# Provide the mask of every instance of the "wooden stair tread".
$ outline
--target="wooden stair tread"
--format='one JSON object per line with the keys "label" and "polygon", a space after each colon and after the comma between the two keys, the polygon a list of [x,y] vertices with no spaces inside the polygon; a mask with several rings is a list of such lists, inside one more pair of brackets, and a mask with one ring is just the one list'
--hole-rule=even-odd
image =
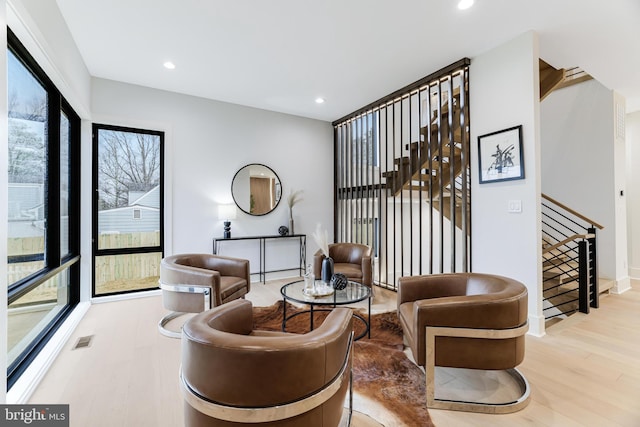
{"label": "wooden stair tread", "polygon": [[[433,208],[440,209],[441,202],[444,216],[450,219],[454,216],[451,211],[451,201],[452,191],[456,198],[454,206],[455,212],[456,224],[459,228],[462,221],[462,196],[453,188],[458,180],[463,169],[461,144],[462,132],[460,121],[460,88],[456,88],[452,95],[453,103],[449,102],[448,94],[445,102],[441,104],[439,117],[437,112],[429,117],[429,124],[420,128],[421,141],[408,142],[404,144],[404,153],[393,160],[394,170],[382,172],[382,177],[386,179],[385,186],[389,194],[397,194],[402,191],[416,192],[420,191],[431,196],[426,202],[433,201]],[[449,128],[449,113],[453,116],[453,129]],[[442,202],[439,200],[442,189]],[[469,222],[471,215],[466,215]],[[469,112],[466,105],[464,111]],[[452,135],[453,141],[448,140]]]}

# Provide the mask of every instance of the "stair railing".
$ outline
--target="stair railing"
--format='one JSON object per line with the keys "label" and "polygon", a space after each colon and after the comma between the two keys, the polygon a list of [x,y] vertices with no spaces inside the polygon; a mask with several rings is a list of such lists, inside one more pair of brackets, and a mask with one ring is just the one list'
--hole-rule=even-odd
{"label": "stair railing", "polygon": [[597,308],[599,304],[597,259],[597,229],[603,229],[601,225],[546,195],[542,193],[543,279],[543,311],[547,320],[551,318],[571,314],[577,311],[588,313],[590,307]]}

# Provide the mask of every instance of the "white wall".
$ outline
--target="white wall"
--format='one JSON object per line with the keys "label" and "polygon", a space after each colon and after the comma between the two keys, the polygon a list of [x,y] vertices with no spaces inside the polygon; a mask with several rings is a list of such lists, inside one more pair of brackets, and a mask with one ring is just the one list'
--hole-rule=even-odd
{"label": "white wall", "polygon": [[626,186],[628,239],[628,267],[629,275],[635,279],[640,279],[640,184],[640,144],[640,110],[631,114],[627,115],[626,120]]}
{"label": "white wall", "polygon": [[[223,223],[217,217],[217,204],[232,203],[230,188],[232,179],[237,170],[248,163],[262,163],[272,168],[282,181],[283,200],[272,213],[264,216],[251,216],[238,210],[237,217],[231,224],[231,236],[276,235],[279,226],[288,224],[288,207],[285,199],[291,190],[303,190],[302,199],[293,209],[296,233],[312,234],[318,221],[330,232],[333,228],[333,130],[330,123],[273,112],[100,79],[93,79],[91,108],[94,122],[145,128],[165,131],[165,214],[166,254],[190,252],[211,253],[213,238],[223,236]],[[259,261],[254,249],[247,249],[252,266]],[[310,237],[307,252],[308,258],[317,248]],[[272,257],[280,249],[269,252]]]}
{"label": "white wall", "polygon": [[[470,94],[472,186],[472,271],[504,275],[520,281],[527,286],[529,293],[529,309],[530,333],[536,335],[544,334],[544,318],[542,314],[541,265],[540,178],[538,38],[536,33],[528,32],[496,48],[472,59],[470,67]],[[479,184],[477,169],[478,161],[477,136],[523,124],[523,146],[525,169],[525,179],[521,180]],[[509,200],[521,200],[522,213],[508,213]]]}
{"label": "white wall", "polygon": [[613,119],[614,125],[613,133],[614,135],[614,188],[615,196],[614,207],[615,243],[614,247],[615,267],[615,282],[612,293],[621,293],[631,289],[631,283],[628,271],[627,234],[627,209],[626,205],[628,200],[626,182],[626,155],[625,102],[625,98],[614,91],[613,96],[614,109],[609,112]]}
{"label": "white wall", "polygon": [[616,141],[614,125],[614,93],[595,80],[593,80],[552,92],[541,104],[542,192],[604,226],[603,230],[598,231],[598,243],[599,277],[614,279],[624,287],[628,279],[626,269],[626,239],[624,230],[626,221],[625,197],[620,197],[620,191],[624,191],[624,139]]}

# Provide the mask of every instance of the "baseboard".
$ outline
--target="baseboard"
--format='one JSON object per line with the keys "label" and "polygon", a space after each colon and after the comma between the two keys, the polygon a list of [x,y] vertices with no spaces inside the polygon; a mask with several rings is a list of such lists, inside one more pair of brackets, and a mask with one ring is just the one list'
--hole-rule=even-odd
{"label": "baseboard", "polygon": [[635,279],[636,280],[640,279],[640,267],[629,267],[628,269],[628,273],[631,279]]}
{"label": "baseboard", "polygon": [[527,334],[532,336],[541,337],[545,335],[545,320],[544,316],[538,316],[528,315],[529,325],[529,330]]}
{"label": "baseboard", "polygon": [[631,279],[628,275],[627,277],[621,279],[617,279],[615,282],[614,286],[611,288],[610,292],[613,294],[621,294],[631,289]]}
{"label": "baseboard", "polygon": [[75,329],[88,310],[91,304],[88,302],[81,302],[75,308],[21,376],[7,392],[6,401],[10,404],[22,404],[27,403],[29,399],[42,379],[49,369]]}
{"label": "baseboard", "polygon": [[162,291],[159,289],[154,289],[154,290],[135,292],[119,294],[114,295],[98,296],[92,298],[91,301],[92,304],[113,302],[118,301],[149,297],[161,295]]}
{"label": "baseboard", "polygon": [[[299,281],[302,277],[299,274],[299,269],[290,269],[292,270],[287,270],[276,272],[272,272],[266,273],[266,278],[265,276],[266,281],[274,280],[287,279],[291,279],[291,281],[298,279]],[[257,273],[255,273],[255,277],[251,277],[251,284],[262,284],[262,281]]]}

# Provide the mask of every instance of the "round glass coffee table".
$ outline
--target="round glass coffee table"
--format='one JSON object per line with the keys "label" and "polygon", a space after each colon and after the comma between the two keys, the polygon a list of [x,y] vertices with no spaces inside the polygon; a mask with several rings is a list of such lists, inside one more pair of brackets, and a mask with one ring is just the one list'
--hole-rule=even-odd
{"label": "round glass coffee table", "polygon": [[[282,331],[286,331],[286,322],[290,319],[299,315],[309,313],[310,315],[310,329],[314,330],[314,312],[321,311],[331,311],[331,308],[317,308],[324,306],[329,306],[333,307],[357,303],[366,299],[368,300],[368,312],[366,320],[362,315],[354,311],[353,315],[365,325],[365,331],[354,339],[358,340],[366,335],[370,338],[371,296],[371,289],[368,287],[357,282],[349,281],[344,289],[340,290],[334,290],[330,295],[316,296],[310,296],[304,293],[304,280],[299,280],[287,284],[282,287],[280,291],[283,297],[283,312]],[[309,305],[310,309],[295,313],[287,316],[286,309],[286,302],[289,301]]]}

